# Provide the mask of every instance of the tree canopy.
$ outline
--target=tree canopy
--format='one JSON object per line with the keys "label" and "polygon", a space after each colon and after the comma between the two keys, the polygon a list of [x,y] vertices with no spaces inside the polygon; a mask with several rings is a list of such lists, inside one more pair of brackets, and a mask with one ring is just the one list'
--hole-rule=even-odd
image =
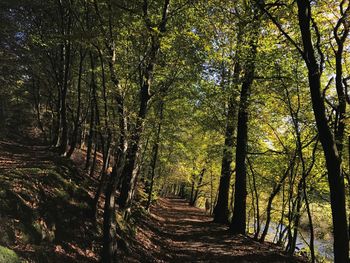
{"label": "tree canopy", "polygon": [[[0,2],[0,133],[4,138],[12,133],[33,134],[60,155],[69,158],[78,153],[84,153],[84,170],[87,175],[99,174],[92,210],[96,220],[103,219],[101,258],[103,262],[115,262],[119,234],[118,214],[128,221],[140,206],[146,211],[162,196],[177,195],[187,199],[190,205],[208,208],[215,222],[228,225],[231,234],[250,235],[257,240],[279,243],[289,254],[304,253],[312,263],[322,259],[349,262],[350,130],[348,124],[350,66],[349,55],[350,1],[271,0],[206,1],[184,0],[126,0],[116,1],[104,0],[6,1]],[[332,243],[330,254],[320,247],[322,243]],[[97,210],[103,201],[103,214]]]}

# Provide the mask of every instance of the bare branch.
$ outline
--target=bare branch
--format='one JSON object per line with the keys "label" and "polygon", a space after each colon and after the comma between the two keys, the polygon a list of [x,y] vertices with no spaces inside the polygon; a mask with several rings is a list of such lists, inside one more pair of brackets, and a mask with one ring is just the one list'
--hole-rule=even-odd
{"label": "bare branch", "polygon": [[331,77],[328,82],[325,88],[323,89],[322,96],[323,98],[327,97],[326,96],[325,97],[326,93],[334,79],[334,77]]}
{"label": "bare branch", "polygon": [[336,113],[337,111],[337,107],[330,101],[326,98],[325,97],[325,101]]}

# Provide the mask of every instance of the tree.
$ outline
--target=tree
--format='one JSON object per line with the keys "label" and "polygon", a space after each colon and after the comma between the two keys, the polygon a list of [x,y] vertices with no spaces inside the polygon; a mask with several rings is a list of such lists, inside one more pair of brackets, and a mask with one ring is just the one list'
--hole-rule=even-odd
{"label": "tree", "polygon": [[147,0],[145,0],[143,4],[143,15],[146,28],[148,30],[151,43],[146,61],[142,69],[142,81],[140,84],[140,102],[138,116],[135,125],[135,130],[132,132],[131,143],[127,152],[126,161],[123,171],[123,176],[121,192],[118,202],[120,207],[124,209],[129,206],[134,194],[134,185],[136,181],[136,176],[135,163],[139,149],[139,144],[143,129],[148,107],[148,103],[150,99],[152,81],[161,42],[161,34],[165,34],[168,17],[169,0],[165,0],[161,13],[162,14],[160,23],[155,23],[157,26],[155,30],[153,27],[154,23],[150,20]]}
{"label": "tree", "polygon": [[[348,262],[349,258],[348,233],[343,229],[347,229],[344,182],[341,164],[341,154],[343,141],[344,121],[339,125],[339,119],[343,119],[345,110],[343,85],[341,83],[342,76],[341,65],[342,44],[348,34],[348,22],[345,22],[348,15],[349,6],[344,10],[344,0],[340,4],[341,17],[334,28],[335,36],[338,45],[338,49],[335,53],[338,67],[336,73],[338,80],[336,85],[339,104],[337,111],[338,120],[336,126],[337,128],[335,134],[333,134],[327,120],[325,103],[325,99],[321,92],[321,77],[323,69],[324,56],[320,48],[320,33],[317,25],[312,15],[312,7],[309,1],[305,0],[299,0],[297,3],[299,28],[302,40],[303,49],[301,49],[293,39],[285,32],[281,26],[270,14],[263,5],[263,9],[277,26],[283,34],[296,48],[304,60],[308,70],[308,76],[312,105],[321,144],[325,155],[331,201],[333,222],[334,244],[334,254],[335,262]],[[338,32],[340,25],[344,25],[344,30],[342,33]],[[316,35],[316,40],[312,34],[312,29]],[[320,61],[317,60],[317,52],[320,57]],[[316,48],[313,44],[316,43]]]}
{"label": "tree", "polygon": [[232,219],[230,226],[230,231],[234,234],[246,234],[246,196],[247,198],[246,182],[247,172],[246,163],[248,135],[248,112],[249,98],[254,77],[255,67],[255,62],[257,51],[257,45],[260,27],[260,14],[253,4],[252,10],[247,11],[252,13],[252,19],[251,30],[248,34],[248,38],[249,48],[248,55],[243,66],[244,75],[243,77],[240,98],[238,113],[237,133],[236,156],[236,173],[235,188],[234,207]]}

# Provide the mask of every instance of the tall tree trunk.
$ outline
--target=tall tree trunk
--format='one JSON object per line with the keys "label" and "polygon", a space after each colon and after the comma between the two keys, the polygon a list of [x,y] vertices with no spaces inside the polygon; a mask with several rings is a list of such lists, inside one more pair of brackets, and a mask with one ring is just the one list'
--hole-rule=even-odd
{"label": "tall tree trunk", "polygon": [[95,62],[95,58],[94,54],[90,51],[91,72],[91,76],[92,96],[92,107],[94,107],[94,120],[95,126],[94,124],[95,130],[93,131],[94,135],[94,152],[93,159],[90,171],[90,176],[92,177],[94,173],[96,163],[97,151],[99,142],[98,140],[98,136],[100,137],[100,141],[102,145],[103,153],[104,156],[105,154],[104,149],[105,145],[105,141],[100,129],[100,114],[97,95],[97,86],[95,73],[96,69]]}
{"label": "tall tree trunk", "polygon": [[193,201],[195,186],[195,174],[192,174],[192,180],[191,184],[190,199],[189,203],[190,205],[194,202]]}
{"label": "tall tree trunk", "polygon": [[[124,110],[124,99],[122,90],[116,73],[115,66],[116,55],[112,36],[110,36],[108,45],[110,54],[109,67],[110,71],[111,81],[116,89],[116,102],[119,124],[120,133],[119,140],[116,150],[115,161],[110,179],[108,182],[105,194],[105,201],[103,219],[103,239],[102,258],[102,262],[107,263],[111,263],[115,262],[115,257],[117,249],[116,234],[115,202],[115,194],[124,166],[127,147],[126,133],[127,131],[127,123]],[[98,12],[97,3],[96,1],[94,2],[96,11]],[[109,13],[110,21],[111,21],[111,17],[112,13],[110,8]],[[110,32],[112,27],[111,22],[109,24]]]}
{"label": "tall tree trunk", "polygon": [[[349,169],[350,170],[350,136],[348,136],[348,164]],[[346,178],[347,178],[349,195],[350,197],[350,175],[348,174]],[[350,222],[350,212],[349,214],[350,208],[350,202],[348,202],[348,211],[349,215],[348,218],[348,222]],[[350,223],[348,226],[348,234],[350,237]],[[350,173],[350,171],[349,170],[349,173]]]}
{"label": "tall tree trunk", "polygon": [[218,196],[218,200],[215,207],[213,211],[214,215],[214,222],[218,223],[227,224],[229,221],[228,215],[229,216],[228,202],[230,185],[232,171],[231,170],[231,166],[233,155],[233,141],[234,143],[233,135],[235,127],[234,123],[235,113],[235,103],[234,98],[232,95],[229,100],[228,110],[227,115],[226,122],[226,126],[225,139],[223,153],[221,168],[221,174],[219,188]]}
{"label": "tall tree trunk", "polygon": [[146,207],[147,211],[151,205],[152,199],[154,182],[155,172],[157,161],[159,148],[160,138],[161,129],[163,118],[164,101],[163,100],[160,102],[159,109],[159,114],[158,125],[156,133],[156,137],[155,142],[152,149],[152,156],[150,168],[149,174],[150,172],[150,185]]}
{"label": "tall tree trunk", "polygon": [[235,192],[234,207],[232,220],[230,226],[230,231],[234,234],[246,234],[246,199],[247,195],[246,182],[247,178],[246,177],[247,170],[246,165],[248,126],[248,108],[250,92],[250,89],[253,82],[255,66],[255,60],[257,49],[256,43],[257,39],[257,35],[254,35],[249,47],[251,48],[250,56],[245,66],[245,75],[243,80],[240,98],[238,117],[237,132],[236,157],[236,169]]}
{"label": "tall tree trunk", "polygon": [[[222,161],[221,166],[221,175],[220,179],[218,195],[218,199],[216,204],[213,210],[214,218],[213,222],[225,224],[229,223],[229,212],[228,203],[230,186],[232,171],[231,165],[233,157],[233,148],[234,140],[233,136],[235,128],[235,124],[236,106],[235,100],[236,96],[234,95],[232,90],[229,98],[228,105],[228,109],[226,119],[226,125],[225,138]],[[233,77],[233,87],[237,89],[239,81],[241,71],[239,51],[237,51],[234,64]],[[237,36],[237,49],[239,50],[238,46],[242,40],[243,32],[242,27],[244,26],[240,24],[239,25]],[[224,80],[224,73],[222,77]]]}
{"label": "tall tree trunk", "polygon": [[70,145],[70,147],[67,153],[67,157],[70,157],[73,153],[76,147],[78,138],[78,133],[80,129],[81,123],[80,124],[81,106],[81,85],[83,69],[83,64],[86,53],[82,51],[81,47],[79,52],[80,54],[79,69],[78,74],[77,93],[77,103],[76,116],[74,122],[74,128]]}
{"label": "tall tree trunk", "polygon": [[53,147],[58,147],[60,142],[60,135],[61,119],[60,115],[61,95],[61,85],[58,80],[57,82],[57,98],[56,102],[54,106],[55,109],[52,110],[53,114],[52,119],[52,133],[51,131],[52,137],[52,143],[51,143]]}
{"label": "tall tree trunk", "polygon": [[238,114],[237,133],[236,156],[236,170],[234,204],[233,216],[230,225],[230,231],[234,234],[246,234],[246,203],[247,191],[246,187],[247,179],[247,172],[246,161],[247,153],[248,131],[248,110],[250,91],[254,79],[255,67],[255,63],[257,52],[257,47],[260,31],[260,24],[261,16],[254,1],[252,1],[251,11],[249,10],[252,20],[250,27],[247,31],[249,49],[244,66],[244,73],[240,96],[239,109]]}
{"label": "tall tree trunk", "polygon": [[303,54],[304,59],[308,68],[308,75],[312,104],[319,136],[325,156],[328,175],[328,179],[330,190],[330,194],[333,224],[334,244],[334,259],[336,263],[340,263],[349,262],[349,239],[348,232],[343,230],[347,229],[344,182],[341,165],[341,160],[339,150],[342,148],[337,145],[327,121],[325,105],[321,92],[321,75],[318,63],[315,56],[315,51],[313,46],[310,26],[311,14],[311,6],[309,0],[297,0],[299,24],[304,49]]}
{"label": "tall tree trunk", "polygon": [[107,172],[108,167],[109,163],[110,155],[110,143],[108,143],[108,149],[107,147],[108,152],[107,154],[103,156],[103,165],[101,172],[100,181],[93,200],[92,206],[94,218],[97,219],[98,210],[98,206],[99,202],[101,196],[107,180],[109,175]]}
{"label": "tall tree trunk", "polygon": [[[123,166],[124,158],[124,149],[119,149],[117,154],[116,163],[113,168],[108,185],[106,190],[105,197],[105,201],[103,219],[103,239],[102,258],[101,262],[107,263],[111,263],[116,262],[117,242],[117,235],[116,237],[117,226],[115,220],[116,215],[115,200],[115,193],[117,186],[119,177]],[[120,143],[123,143],[122,140],[121,138]]]}
{"label": "tall tree trunk", "polygon": [[89,173],[89,175],[92,179],[94,177],[96,165],[98,150],[99,143],[97,138],[97,134],[95,132],[94,141],[95,141],[94,146],[93,157],[91,167]]}
{"label": "tall tree trunk", "polygon": [[[116,238],[116,234],[115,209],[115,193],[124,167],[127,145],[126,137],[126,133],[127,125],[124,112],[124,98],[120,94],[119,81],[113,73],[113,82],[118,89],[117,100],[117,105],[119,121],[120,135],[116,155],[115,162],[107,187],[105,194],[105,201],[103,219],[103,241],[102,258],[102,262],[107,263],[111,263],[115,262],[115,257],[117,249]],[[111,69],[114,70],[113,64],[111,64]]]}
{"label": "tall tree trunk", "polygon": [[248,106],[249,92],[250,86],[253,80],[253,75],[251,75],[251,80],[246,79],[243,84],[241,93],[239,109],[237,131],[236,161],[236,172],[234,206],[232,221],[230,225],[230,229],[232,233],[237,234],[246,234],[246,198],[247,194],[246,185],[246,161],[247,149],[248,115]]}
{"label": "tall tree trunk", "polygon": [[131,137],[131,147],[127,150],[126,162],[123,171],[122,185],[119,200],[118,198],[118,203],[121,209],[128,207],[132,198],[132,189],[136,179],[136,172],[135,165],[137,157],[139,150],[139,145],[144,124],[144,120],[146,115],[147,110],[147,106],[149,98],[148,91],[148,87],[143,87],[143,91],[141,97],[141,102],[139,114],[136,123],[136,128]]}
{"label": "tall tree trunk", "polygon": [[[71,60],[71,40],[64,40],[63,48],[62,53],[63,59],[62,76],[61,89],[62,87],[61,94],[61,99],[60,118],[61,130],[60,143],[58,149],[59,154],[63,155],[66,153],[68,142],[68,135],[67,112],[67,102],[66,102],[69,83],[70,72]],[[62,36],[71,35],[72,18],[71,11],[68,11],[68,17],[67,26],[65,23],[66,18],[64,12],[64,7],[60,3],[61,16]],[[65,25],[67,27],[65,30]]]}
{"label": "tall tree trunk", "polygon": [[97,189],[95,195],[93,203],[93,213],[95,218],[97,218],[98,206],[99,200],[106,182],[107,176],[107,170],[109,165],[110,155],[110,149],[111,145],[112,135],[108,122],[108,107],[106,89],[106,82],[105,69],[103,55],[99,48],[98,51],[101,67],[101,72],[103,92],[102,92],[104,103],[104,125],[106,136],[106,141],[104,136],[101,130],[99,133],[102,146],[103,156],[103,162],[101,172],[100,181]]}
{"label": "tall tree trunk", "polygon": [[[148,103],[150,99],[151,86],[153,81],[154,70],[158,56],[158,53],[160,49],[160,39],[159,35],[154,35],[152,25],[148,12],[148,1],[144,0],[143,10],[146,26],[150,33],[151,45],[147,64],[144,69],[140,93],[140,105],[135,127],[131,137],[131,145],[127,153],[126,162],[123,172],[123,177],[122,186],[118,202],[121,209],[124,209],[130,206],[134,191],[133,191],[137,178],[137,172],[135,169],[135,164],[139,150],[139,145],[144,126],[144,122],[148,108]],[[167,15],[169,6],[169,0],[164,0],[164,3],[162,11],[162,18],[157,29],[162,33],[166,32]]]}
{"label": "tall tree trunk", "polygon": [[286,205],[285,196],[285,186],[283,183],[282,188],[282,197],[281,210],[280,208],[281,214],[278,225],[276,229],[276,234],[274,238],[274,243],[276,239],[276,244],[281,245],[282,245],[284,235],[284,231],[283,226],[284,228],[284,224],[285,210]]}

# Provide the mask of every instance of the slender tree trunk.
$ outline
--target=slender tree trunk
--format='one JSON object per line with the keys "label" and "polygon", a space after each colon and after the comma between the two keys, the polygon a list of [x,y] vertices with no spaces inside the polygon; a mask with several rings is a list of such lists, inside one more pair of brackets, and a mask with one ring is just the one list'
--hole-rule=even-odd
{"label": "slender tree trunk", "polygon": [[95,137],[94,150],[92,162],[89,175],[92,179],[94,177],[96,165],[98,150],[98,144],[99,144],[97,139],[97,135],[95,132]]}
{"label": "slender tree trunk", "polygon": [[267,234],[268,232],[269,226],[271,219],[271,213],[273,200],[275,196],[276,195],[271,194],[268,200],[268,202],[266,210],[266,220],[265,225],[263,231],[259,240],[260,242],[264,242]]}
{"label": "slender tree trunk", "polygon": [[193,173],[192,178],[191,186],[190,199],[189,204],[191,205],[193,202],[194,197],[195,183],[195,176]]}
{"label": "slender tree trunk", "polygon": [[304,182],[303,186],[304,196],[306,208],[307,213],[309,222],[310,241],[309,244],[310,251],[311,257],[311,262],[314,263],[316,262],[315,250],[314,243],[315,238],[314,237],[314,229],[312,217],[310,206],[307,194],[306,188],[306,184]]}
{"label": "slender tree trunk", "polygon": [[[287,233],[288,238],[288,242],[286,247],[286,251],[289,252],[293,241],[293,233],[295,218],[298,212],[297,209],[297,201],[299,197],[299,192],[297,188],[297,196],[295,199],[294,196],[295,191],[294,189],[297,179],[300,163],[300,159],[296,159],[296,163],[295,164],[292,168],[290,172],[288,195],[288,225],[285,230]],[[298,186],[299,184],[300,186],[300,180],[299,182]]]}
{"label": "slender tree trunk", "polygon": [[[94,107],[94,115],[95,119],[93,120],[95,124],[94,126],[95,128],[94,133],[93,131],[94,137],[94,152],[93,159],[90,171],[90,177],[93,177],[95,170],[97,154],[98,144],[99,146],[98,135],[100,138],[100,143],[102,144],[103,154],[104,156],[105,154],[104,150],[105,146],[105,142],[104,138],[100,129],[100,114],[97,95],[97,87],[95,71],[96,71],[95,61],[95,57],[93,53],[91,52],[90,51],[91,72],[91,76],[92,96],[92,107]],[[105,155],[104,157],[103,159],[105,159]]]}
{"label": "slender tree trunk", "polygon": [[252,10],[250,10],[252,17],[251,29],[249,30],[249,49],[248,56],[246,59],[244,67],[244,73],[240,97],[239,109],[238,114],[237,133],[236,156],[236,169],[234,205],[232,220],[230,224],[230,231],[234,234],[246,234],[246,203],[247,191],[246,187],[247,179],[247,170],[246,165],[248,134],[248,110],[250,91],[253,82],[255,69],[255,63],[257,52],[257,46],[258,42],[261,17],[256,5],[252,1]]}
{"label": "slender tree trunk", "polygon": [[44,136],[44,142],[47,142],[46,134],[43,124],[41,120],[41,114],[40,110],[41,106],[40,99],[40,84],[38,81],[37,84],[33,75],[32,80],[33,96],[34,102],[35,112],[36,110],[37,122],[38,126],[41,131],[43,136]]}
{"label": "slender tree trunk", "polygon": [[93,143],[94,134],[95,112],[93,102],[91,99],[90,117],[90,122],[88,138],[86,154],[85,170],[88,170],[90,167],[91,154]]}
{"label": "slender tree trunk", "polygon": [[[222,161],[221,166],[221,174],[219,186],[218,199],[213,211],[214,217],[214,222],[218,223],[227,224],[229,221],[229,211],[228,206],[230,186],[232,171],[231,165],[233,157],[233,148],[234,140],[233,136],[235,128],[235,116],[236,114],[235,95],[231,94],[229,98],[228,105],[228,110],[226,118],[226,125],[225,138]],[[233,74],[233,83],[235,88],[238,86],[241,70],[240,62],[239,51],[238,51],[235,60]],[[240,24],[238,29],[237,38],[237,46],[238,46],[242,40],[243,32],[242,27],[244,27]],[[224,73],[222,77],[224,80]],[[237,51],[239,48],[237,47]]]}
{"label": "slender tree trunk", "polygon": [[152,151],[152,156],[150,168],[150,187],[148,195],[148,201],[147,199],[146,209],[148,210],[151,204],[152,200],[154,182],[155,172],[157,162],[158,154],[160,139],[161,128],[163,119],[163,115],[164,103],[165,102],[161,101],[159,107],[159,116],[158,125],[156,133],[156,137],[154,145]]}
{"label": "slender tree trunk", "polygon": [[81,106],[81,85],[83,69],[83,64],[85,56],[86,53],[82,51],[82,48],[80,48],[80,54],[79,69],[78,74],[77,93],[77,102],[76,117],[74,123],[74,128],[71,141],[69,150],[67,153],[67,157],[70,157],[73,153],[76,147],[78,138],[78,134],[80,129],[81,123],[80,124]]}
{"label": "slender tree trunk", "polygon": [[139,144],[141,136],[143,129],[143,123],[146,113],[148,99],[143,99],[143,101],[140,111],[139,117],[137,121],[136,127],[137,127],[132,136],[131,141],[131,148],[127,151],[126,162],[124,167],[122,176],[123,176],[122,184],[121,189],[120,196],[118,200],[118,203],[121,209],[124,209],[129,206],[132,199],[132,189],[136,179],[136,172],[135,165],[139,149]]}
{"label": "slender tree trunk", "polygon": [[285,187],[283,183],[282,188],[282,197],[281,212],[281,216],[277,227],[276,234],[274,240],[276,240],[277,245],[282,245],[284,234],[283,228],[284,224],[283,225],[285,215],[284,211],[285,211],[286,204],[285,199]]}
{"label": "slender tree trunk", "polygon": [[94,197],[93,204],[93,213],[95,218],[97,218],[98,206],[99,200],[100,198],[106,183],[107,177],[108,176],[107,171],[109,165],[110,157],[110,139],[108,139],[106,149],[107,153],[104,153],[103,156],[103,162],[101,172],[100,181]]}
{"label": "slender tree trunk", "polygon": [[288,253],[292,255],[294,252],[296,248],[296,244],[298,233],[301,215],[301,210],[303,199],[303,181],[301,178],[298,184],[297,191],[296,204],[295,211],[293,208],[293,226],[292,224],[293,229],[291,229],[290,237],[289,242],[287,248]]}
{"label": "slender tree trunk", "polygon": [[214,171],[210,170],[210,204],[209,215],[212,215],[213,211],[212,212],[213,208],[214,200],[213,201],[214,197],[213,195],[214,195],[213,179],[213,172]]}
{"label": "slender tree trunk", "polygon": [[95,218],[97,218],[99,200],[106,182],[107,176],[107,171],[109,164],[110,155],[110,151],[112,136],[110,128],[108,122],[108,110],[106,88],[106,84],[105,69],[103,56],[101,50],[98,49],[98,51],[101,67],[101,72],[103,92],[102,92],[104,103],[104,122],[105,132],[107,137],[106,141],[102,131],[99,132],[99,136],[101,141],[103,154],[103,163],[101,171],[100,181],[97,189],[95,195],[93,203],[93,213]]}
{"label": "slender tree trunk", "polygon": [[259,197],[257,188],[256,183],[256,174],[254,171],[253,167],[249,158],[247,158],[252,177],[253,184],[252,187],[252,201],[253,203],[255,199],[256,215],[254,222],[254,225],[256,225],[256,230],[254,235],[254,239],[257,240],[260,233],[261,226],[260,223],[260,214],[259,201]]}
{"label": "slender tree trunk", "polygon": [[275,197],[276,197],[284,183],[284,182],[287,177],[292,166],[294,166],[296,156],[295,153],[288,167],[279,181],[273,188],[273,190],[269,197],[267,206],[266,211],[266,220],[265,225],[263,231],[259,240],[260,242],[264,242],[267,234],[268,233],[269,225],[271,220],[271,216],[272,204]]}
{"label": "slender tree trunk", "polygon": [[[60,107],[61,130],[60,143],[58,149],[59,154],[63,155],[66,153],[68,142],[68,135],[67,112],[67,94],[68,90],[70,73],[71,59],[71,40],[64,40],[63,49],[63,69],[62,67],[63,73],[61,97],[61,109]],[[61,14],[62,32],[63,36],[71,34],[72,18],[70,10],[68,15],[67,30],[64,29],[65,23],[65,19],[64,13],[63,6],[61,6],[62,9]]]}
{"label": "slender tree trunk", "polygon": [[204,174],[206,170],[205,166],[201,171],[199,175],[199,178],[197,183],[193,182],[193,195],[192,199],[190,203],[191,206],[195,206],[197,201],[200,188],[203,180]]}
{"label": "slender tree trunk", "polygon": [[248,129],[247,125],[248,121],[248,106],[249,92],[250,86],[252,82],[253,74],[250,81],[245,81],[242,87],[240,104],[239,108],[237,136],[236,161],[236,169],[235,192],[234,207],[232,221],[230,225],[230,231],[234,234],[246,234],[246,198],[247,194],[246,185],[246,161],[247,135]]}
{"label": "slender tree trunk", "polygon": [[117,230],[117,227],[115,219],[116,215],[115,200],[115,193],[117,186],[118,182],[118,178],[120,175],[121,170],[119,168],[123,167],[124,158],[124,154],[122,148],[118,154],[117,161],[113,168],[109,182],[106,190],[105,197],[105,202],[103,218],[103,239],[102,258],[101,262],[106,263],[114,263],[116,258],[117,246],[117,238],[116,234]]}
{"label": "slender tree trunk", "polygon": [[[350,173],[350,136],[348,136],[348,159],[349,171],[349,175]],[[350,175],[347,176],[348,185],[349,197],[350,195]],[[349,223],[348,227],[348,234],[350,237],[350,223]],[[350,222],[350,213],[349,212],[348,221],[348,222]],[[348,202],[348,206],[350,206],[350,202]],[[348,207],[348,211],[350,211],[350,207]]]}
{"label": "slender tree trunk", "polygon": [[52,143],[51,143],[53,147],[58,147],[60,139],[60,115],[61,96],[61,90],[60,85],[61,84],[57,83],[57,100],[54,106],[55,109],[52,110],[53,115],[52,118],[52,133],[51,131],[52,137]]}

